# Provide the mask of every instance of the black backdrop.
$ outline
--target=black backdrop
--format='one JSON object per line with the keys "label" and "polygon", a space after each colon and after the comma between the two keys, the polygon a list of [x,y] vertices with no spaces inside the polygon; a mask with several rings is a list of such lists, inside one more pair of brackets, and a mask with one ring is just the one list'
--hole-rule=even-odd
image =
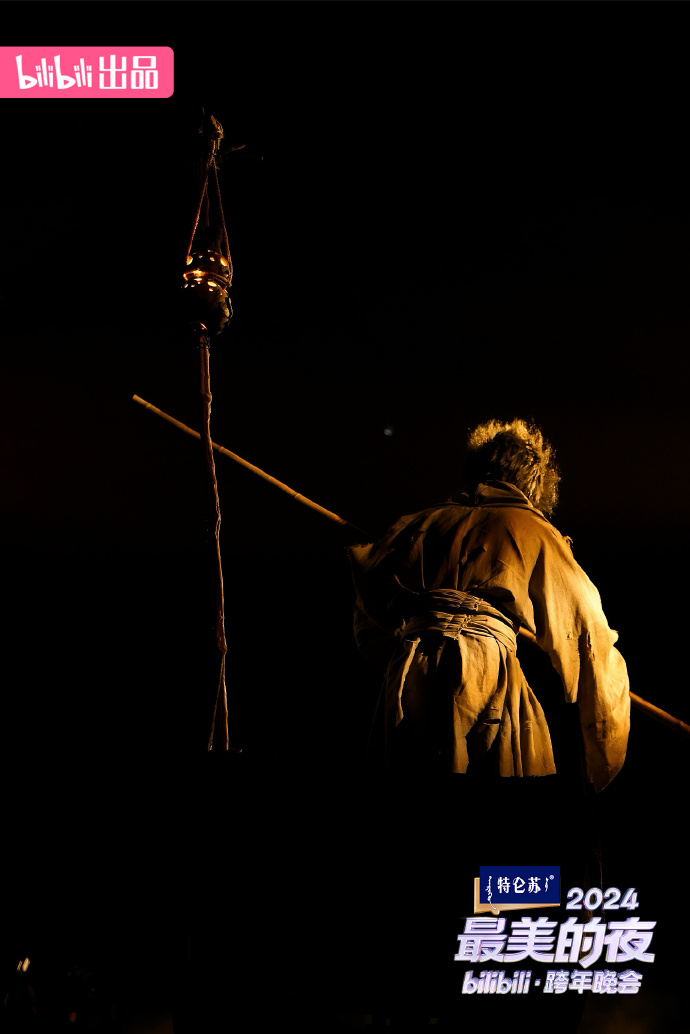
{"label": "black backdrop", "polygon": [[[367,847],[348,788],[358,784],[378,678],[356,654],[350,635],[351,587],[341,531],[227,461],[218,460],[230,667],[231,739],[244,750],[226,764],[205,754],[211,696],[202,476],[197,444],[131,402],[134,393],[198,427],[198,359],[175,314],[175,288],[190,225],[190,150],[202,104],[223,123],[227,142],[247,147],[223,163],[221,181],[235,269],[232,324],[211,351],[213,438],[376,535],[399,515],[444,499],[453,491],[466,428],[491,415],[534,417],[555,445],[564,475],[557,525],[574,539],[575,555],[598,586],[638,693],[685,719],[683,632],[687,495],[687,164],[683,135],[682,64],[672,45],[671,11],[626,8],[626,46],[615,8],[594,28],[593,11],[378,4],[363,6],[184,4],[97,5],[112,21],[70,4],[25,21],[17,45],[106,41],[171,45],[176,53],[176,95],[161,101],[3,101],[3,509],[5,620],[3,713],[7,958],[85,959],[117,998],[119,1011],[168,1006],[180,984],[192,917],[203,902],[229,937],[247,937],[261,1010],[292,943],[301,945],[300,971],[325,955],[328,921],[307,935],[298,915],[327,915],[331,882],[367,873]],[[644,965],[643,993],[595,1004],[611,1031],[634,1012],[640,1030],[675,1030],[681,1002],[674,975],[680,952],[668,890],[682,871],[678,812],[686,784],[686,742],[634,712],[627,767],[600,799],[605,885],[640,888],[639,918],[658,920],[655,965]],[[284,1008],[308,1017],[313,986],[298,980]],[[320,1009],[372,1011],[337,994]]]}

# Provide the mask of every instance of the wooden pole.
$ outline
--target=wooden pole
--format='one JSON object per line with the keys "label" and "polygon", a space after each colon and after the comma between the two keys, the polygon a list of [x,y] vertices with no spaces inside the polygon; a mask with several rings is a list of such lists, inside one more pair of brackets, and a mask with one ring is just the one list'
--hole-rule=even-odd
{"label": "wooden pole", "polygon": [[[362,529],[342,518],[299,493],[233,452],[211,441],[212,448],[232,460],[291,496],[294,500],[301,503],[340,525],[352,528],[367,537],[367,533]],[[144,400],[135,394],[131,398],[138,403],[186,433],[198,439],[200,436],[198,432]]]}
{"label": "wooden pole", "polygon": [[[631,705],[647,714],[648,716],[685,736],[690,736],[690,726],[667,712],[657,707],[635,693],[630,692]],[[519,637],[538,647],[536,636],[526,628],[520,626]]]}

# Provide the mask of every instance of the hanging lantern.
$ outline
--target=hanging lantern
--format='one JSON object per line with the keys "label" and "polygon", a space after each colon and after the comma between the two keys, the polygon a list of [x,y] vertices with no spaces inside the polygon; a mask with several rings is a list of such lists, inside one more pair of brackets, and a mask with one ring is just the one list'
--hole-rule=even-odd
{"label": "hanging lantern", "polygon": [[232,309],[229,294],[233,271],[218,179],[219,145],[223,137],[222,125],[213,117],[209,115],[200,131],[204,137],[206,154],[200,168],[200,192],[191,235],[186,254],[186,268],[182,276],[181,294],[188,322],[213,336],[222,332],[232,317]]}
{"label": "hanging lantern", "polygon": [[192,251],[187,257],[187,269],[183,275],[182,294],[188,322],[199,324],[212,335],[217,335],[223,331],[232,317],[232,309],[229,290],[233,273],[226,257],[219,251],[207,248]]}

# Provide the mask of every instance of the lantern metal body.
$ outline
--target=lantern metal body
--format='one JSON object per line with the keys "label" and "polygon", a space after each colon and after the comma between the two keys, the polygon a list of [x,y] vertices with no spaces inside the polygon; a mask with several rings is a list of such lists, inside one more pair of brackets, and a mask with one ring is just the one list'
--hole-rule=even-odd
{"label": "lantern metal body", "polygon": [[183,273],[182,298],[188,322],[201,325],[211,335],[217,335],[223,331],[232,317],[232,309],[229,292],[232,276],[231,268],[227,260],[220,251],[208,248],[201,248],[192,251],[187,257],[187,270]]}

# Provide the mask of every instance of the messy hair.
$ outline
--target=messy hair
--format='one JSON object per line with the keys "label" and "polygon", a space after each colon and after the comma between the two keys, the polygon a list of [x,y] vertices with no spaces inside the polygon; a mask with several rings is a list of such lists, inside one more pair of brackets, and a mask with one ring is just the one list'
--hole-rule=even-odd
{"label": "messy hair", "polygon": [[518,419],[508,422],[491,420],[474,428],[467,439],[468,453],[465,470],[468,486],[492,480],[504,481],[514,485],[524,493],[534,506],[550,515],[557,503],[560,474],[556,464],[554,451],[537,426]]}

